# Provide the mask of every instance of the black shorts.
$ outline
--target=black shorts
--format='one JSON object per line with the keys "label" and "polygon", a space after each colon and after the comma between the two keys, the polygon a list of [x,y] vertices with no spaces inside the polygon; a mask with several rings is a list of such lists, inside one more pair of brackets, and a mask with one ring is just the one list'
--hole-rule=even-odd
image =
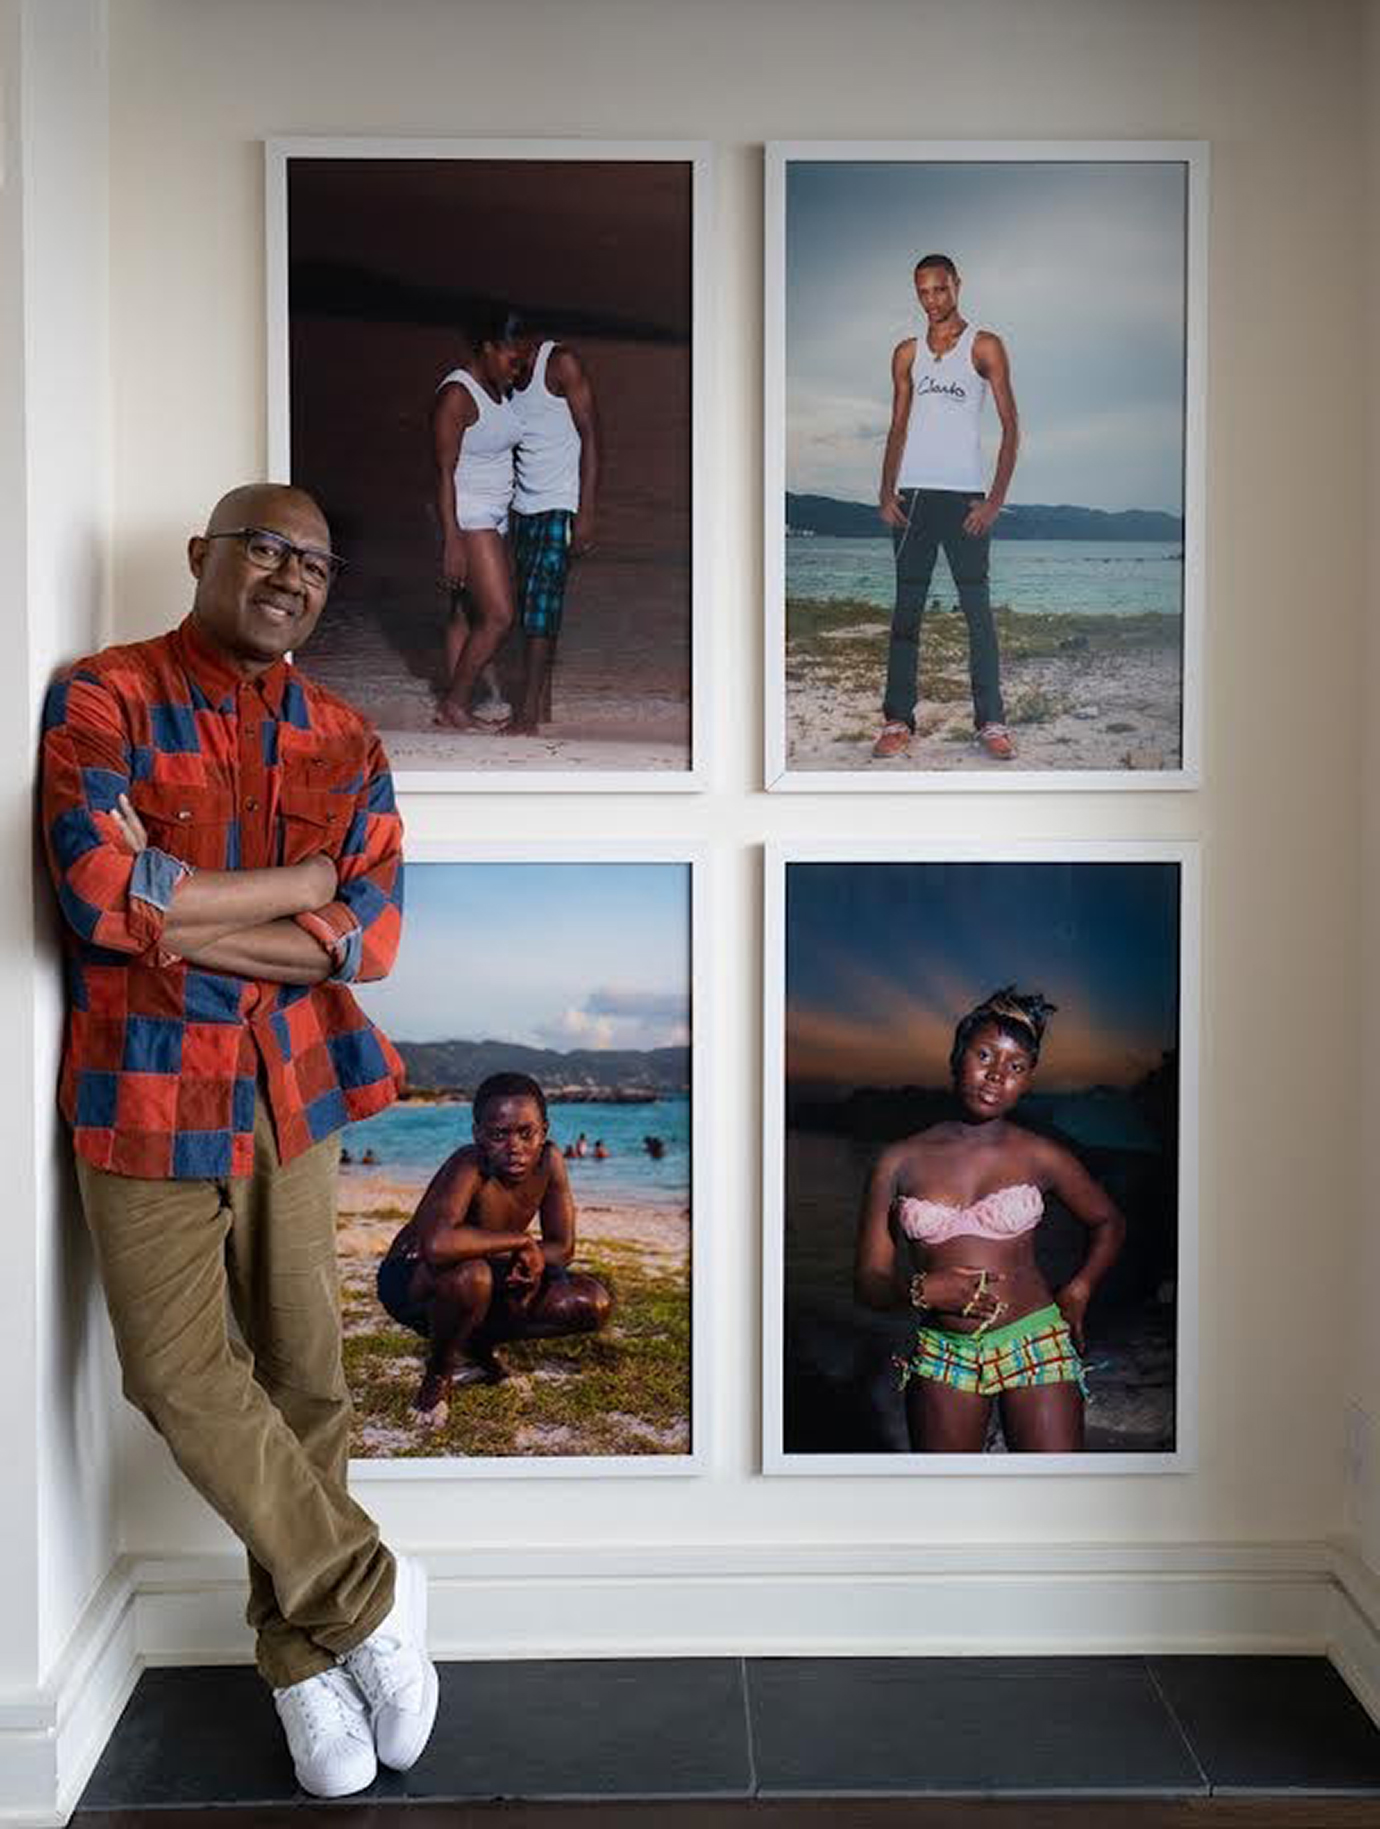
{"label": "black shorts", "polygon": [[[385,1311],[397,1322],[425,1338],[430,1336],[429,1316],[425,1305],[414,1301],[409,1291],[417,1260],[414,1256],[383,1259],[379,1266],[376,1281],[378,1298]],[[494,1297],[501,1301],[506,1290],[511,1255],[487,1260],[494,1279]],[[547,1264],[543,1272],[537,1299],[550,1287],[570,1280],[568,1269]]]}

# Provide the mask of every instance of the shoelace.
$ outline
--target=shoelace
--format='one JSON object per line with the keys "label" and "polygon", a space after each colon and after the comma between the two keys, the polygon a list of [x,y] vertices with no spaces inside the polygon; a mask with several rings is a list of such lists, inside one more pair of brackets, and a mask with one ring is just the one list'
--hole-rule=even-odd
{"label": "shoelace", "polygon": [[390,1702],[415,1679],[417,1658],[401,1639],[377,1631],[350,1655],[350,1671],[370,1706],[375,1708]]}
{"label": "shoelace", "polygon": [[347,1676],[336,1670],[327,1670],[316,1681],[303,1686],[299,1700],[300,1716],[309,1735],[316,1740],[329,1738],[343,1730],[349,1731],[364,1714]]}

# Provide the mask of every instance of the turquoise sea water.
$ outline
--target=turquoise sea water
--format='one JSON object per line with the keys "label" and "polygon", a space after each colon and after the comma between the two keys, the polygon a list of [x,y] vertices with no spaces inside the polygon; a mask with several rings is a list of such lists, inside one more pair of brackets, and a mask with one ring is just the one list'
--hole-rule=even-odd
{"label": "turquoise sea water", "polygon": [[[1135,614],[1148,611],[1176,615],[1182,612],[1183,560],[1181,544],[1168,542],[994,541],[990,561],[992,601],[1017,611],[1086,614]],[[786,593],[789,600],[857,599],[891,612],[895,575],[891,545],[887,540],[788,535],[786,539]],[[942,552],[936,563],[930,596],[948,607],[957,602]]]}
{"label": "turquoise sea water", "polygon": [[[550,1107],[551,1137],[562,1149],[583,1131],[591,1147],[601,1137],[610,1153],[607,1161],[572,1160],[568,1164],[575,1200],[596,1203],[601,1199],[680,1207],[688,1203],[690,1188],[690,1105],[687,1097],[660,1099],[650,1104],[558,1103]],[[471,1140],[471,1106],[465,1102],[426,1105],[403,1102],[347,1128],[343,1141],[357,1163],[365,1149],[373,1149],[380,1169],[423,1184],[453,1150]],[[648,1133],[662,1137],[667,1148],[659,1162],[646,1155],[642,1140]]]}

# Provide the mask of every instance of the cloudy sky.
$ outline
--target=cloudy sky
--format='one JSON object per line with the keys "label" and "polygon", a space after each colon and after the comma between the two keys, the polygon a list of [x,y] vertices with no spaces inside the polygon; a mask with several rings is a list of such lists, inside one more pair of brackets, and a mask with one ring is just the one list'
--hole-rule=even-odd
{"label": "cloudy sky", "polygon": [[953,1030],[959,1017],[1003,984],[1040,992],[1059,1006],[1047,1030],[1035,1085],[1045,1091],[1134,1084],[1174,1043],[1177,1034],[1178,870],[1173,864],[935,863],[795,863],[787,867],[787,1078],[820,1086],[946,1086]]}
{"label": "cloudy sky", "polygon": [[[787,489],[863,501],[875,500],[891,401],[890,361],[894,346],[923,325],[913,290],[913,264],[923,252],[949,253],[962,277],[960,308],[966,319],[1000,334],[1007,348],[1022,429],[1021,450],[1010,501],[1182,512],[1185,167],[1168,163],[795,163],[787,167]],[[990,400],[984,412],[986,446],[994,459],[999,432]]]}
{"label": "cloudy sky", "polygon": [[689,868],[681,864],[473,864],[408,864],[403,945],[393,974],[381,983],[356,986],[361,1005],[396,1040],[490,1039],[560,1049],[650,1048],[689,1040]]}

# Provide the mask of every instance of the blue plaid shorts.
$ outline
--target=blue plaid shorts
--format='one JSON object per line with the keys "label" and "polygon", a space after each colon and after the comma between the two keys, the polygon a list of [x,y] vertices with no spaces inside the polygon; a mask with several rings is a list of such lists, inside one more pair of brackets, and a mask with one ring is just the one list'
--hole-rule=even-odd
{"label": "blue plaid shorts", "polygon": [[523,632],[532,636],[554,638],[560,631],[569,561],[569,551],[574,515],[566,510],[552,510],[530,515],[513,511],[510,517],[510,536],[516,571],[518,607]]}

